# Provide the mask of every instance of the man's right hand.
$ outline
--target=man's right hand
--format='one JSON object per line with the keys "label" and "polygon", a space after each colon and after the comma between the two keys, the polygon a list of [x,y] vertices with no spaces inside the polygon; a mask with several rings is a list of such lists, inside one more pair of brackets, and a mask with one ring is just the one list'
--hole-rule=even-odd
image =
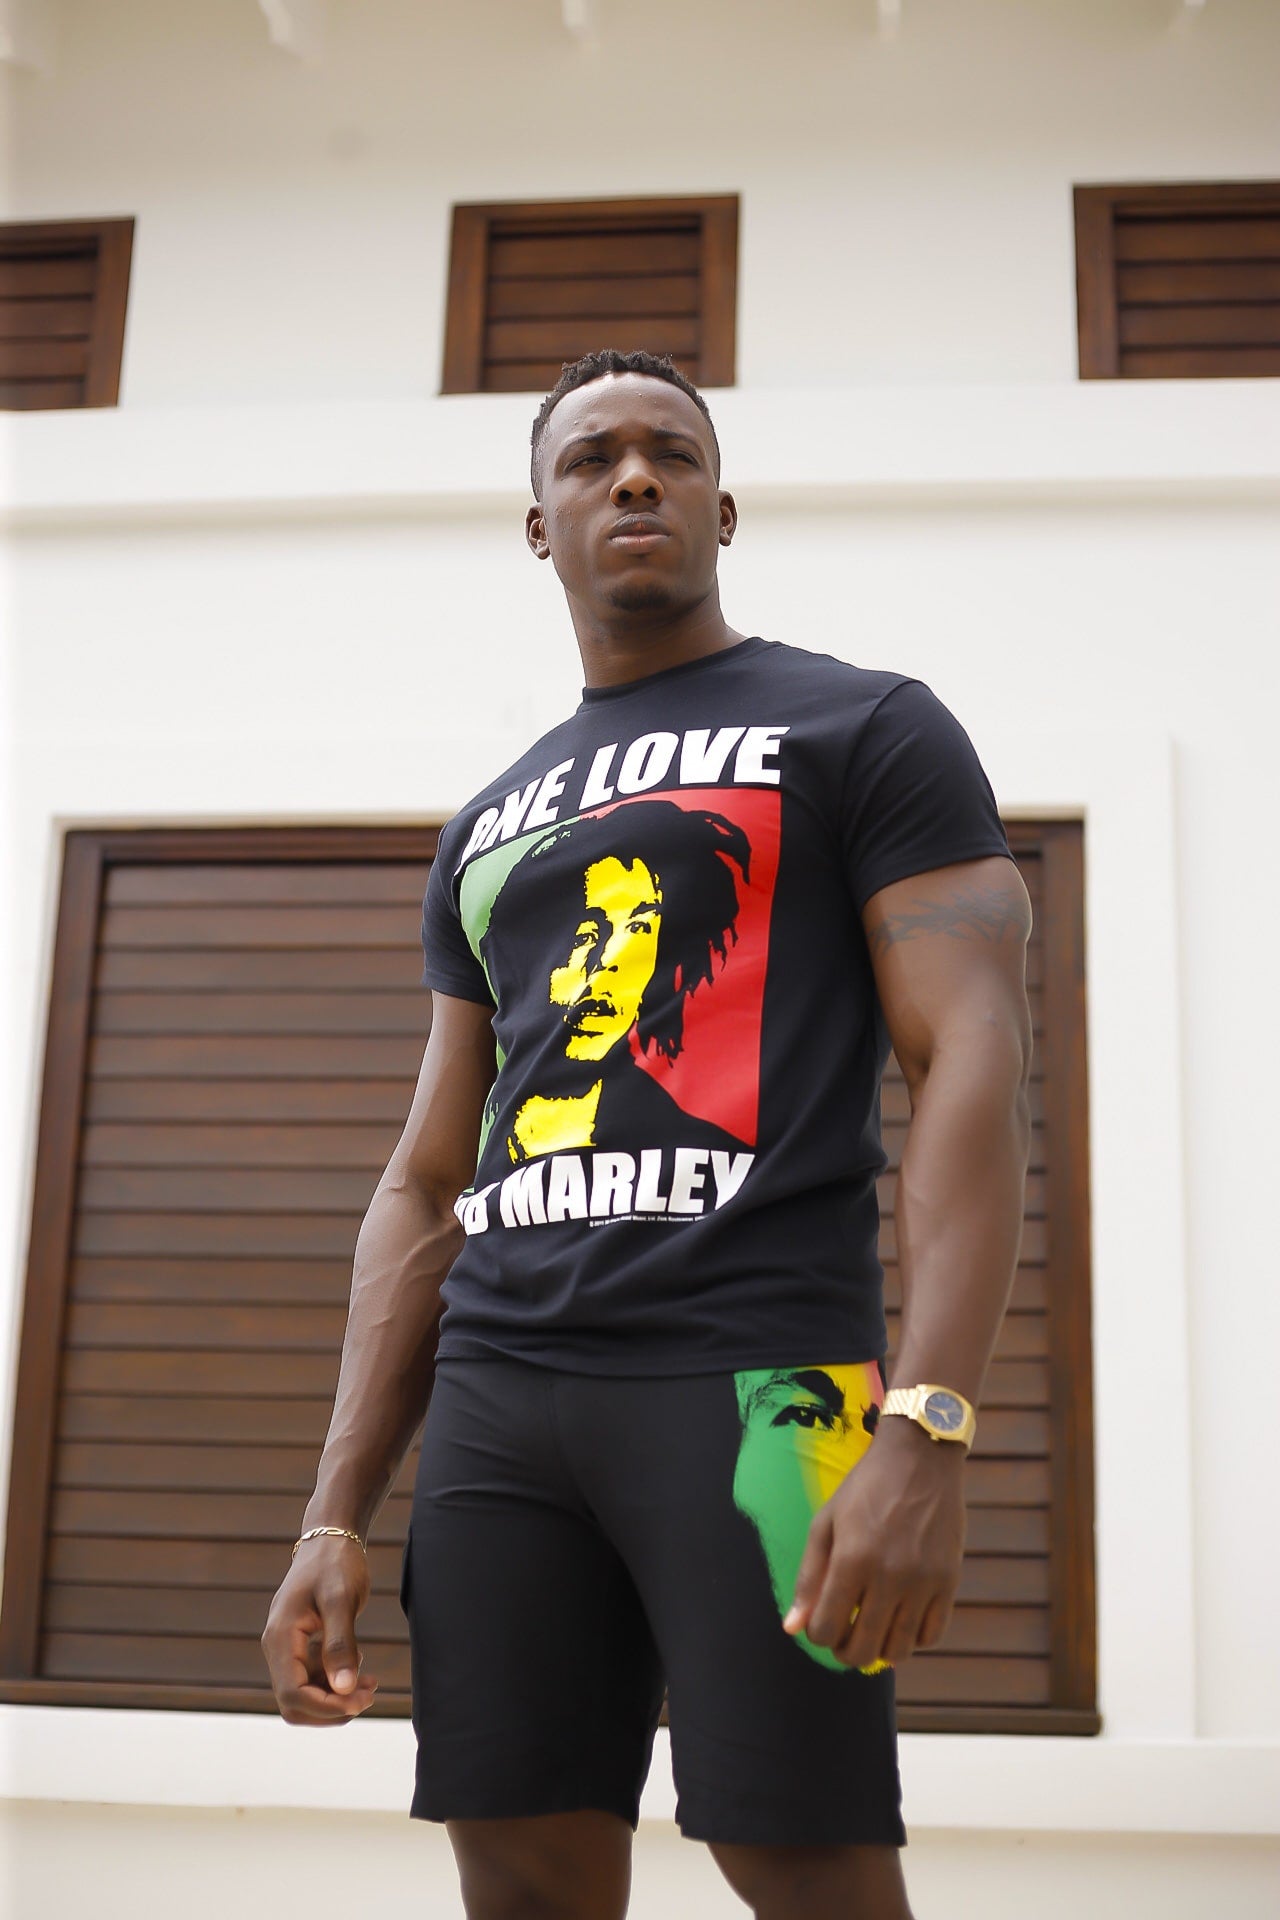
{"label": "man's right hand", "polygon": [[289,1724],[324,1726],[346,1724],[370,1706],[378,1681],[362,1674],[354,1622],[369,1598],[370,1580],[366,1557],[354,1540],[323,1535],[302,1545],[272,1602],[261,1641],[279,1711]]}

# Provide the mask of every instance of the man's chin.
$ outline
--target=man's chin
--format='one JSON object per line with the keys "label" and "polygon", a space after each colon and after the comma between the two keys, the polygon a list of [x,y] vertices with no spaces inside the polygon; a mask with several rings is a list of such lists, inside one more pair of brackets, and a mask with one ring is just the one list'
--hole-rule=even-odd
{"label": "man's chin", "polygon": [[597,1063],[604,1059],[616,1043],[615,1035],[591,1035],[578,1035],[569,1040],[565,1048],[567,1059]]}
{"label": "man's chin", "polygon": [[609,592],[609,604],[617,611],[627,613],[668,612],[677,605],[677,596],[659,580],[618,584]]}

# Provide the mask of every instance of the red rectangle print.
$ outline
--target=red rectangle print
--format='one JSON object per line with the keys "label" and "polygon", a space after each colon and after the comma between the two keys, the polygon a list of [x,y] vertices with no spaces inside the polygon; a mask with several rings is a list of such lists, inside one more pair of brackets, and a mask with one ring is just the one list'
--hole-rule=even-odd
{"label": "red rectangle print", "polygon": [[781,796],[777,790],[721,788],[665,790],[598,810],[598,818],[625,808],[667,802],[691,817],[698,834],[671,874],[661,876],[663,937],[669,986],[666,1001],[675,1011],[675,1025],[657,1043],[635,1028],[629,1039],[635,1061],[682,1109],[754,1148],[757,1140],[762,1016],[771,912],[779,857]]}

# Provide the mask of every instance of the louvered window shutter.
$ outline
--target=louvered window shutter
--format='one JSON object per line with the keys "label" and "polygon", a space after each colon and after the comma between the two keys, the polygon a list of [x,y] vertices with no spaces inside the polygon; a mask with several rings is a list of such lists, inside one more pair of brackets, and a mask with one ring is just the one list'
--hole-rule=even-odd
{"label": "louvered window shutter", "polygon": [[[6,1697],[181,1707],[269,1708],[259,1636],[313,1480],[333,1398],[356,1233],[377,1181],[402,1128],[425,1044],[430,999],[420,986],[420,906],[437,834],[429,830],[72,834],[65,867],[43,1105],[0,1644]],[[408,1659],[396,1592],[415,1461],[411,1456],[372,1533],[373,1597],[361,1624],[384,1712],[407,1711]]]}
{"label": "louvered window shutter", "polygon": [[1280,182],[1211,185],[1077,187],[1075,198],[1080,373],[1082,378],[1196,378],[1280,376]]}
{"label": "louvered window shutter", "polygon": [[[986,1384],[975,1446],[965,1469],[969,1515],[966,1558],[953,1621],[939,1647],[912,1659],[897,1677],[901,1724],[910,1730],[1095,1731],[1091,1392],[1084,1045],[1081,829],[1074,824],[1016,824],[1006,829],[1032,900],[1035,921],[1028,964],[1035,1044],[1031,1097],[1033,1130],[1022,1243],[1016,1281]],[[906,1087],[895,1060],[885,1078],[882,1100],[884,1140],[891,1167],[881,1181],[881,1256],[885,1266],[891,1348],[896,1342],[901,1296],[893,1215],[896,1174],[909,1117]]]}
{"label": "louvered window shutter", "polygon": [[731,385],[734,377],[737,198],[719,198],[458,206],[453,213],[443,392],[509,391],[544,392],[554,385],[563,363],[602,348],[670,353],[685,375],[701,385]]}
{"label": "louvered window shutter", "polygon": [[113,406],[118,399],[133,232],[133,220],[0,225],[0,406],[8,411]]}

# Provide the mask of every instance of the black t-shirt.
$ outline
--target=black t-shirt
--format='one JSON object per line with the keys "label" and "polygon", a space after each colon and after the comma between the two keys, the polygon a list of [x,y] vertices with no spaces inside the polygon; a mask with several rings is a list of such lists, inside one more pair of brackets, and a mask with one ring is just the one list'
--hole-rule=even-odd
{"label": "black t-shirt", "polygon": [[467,1237],[445,1283],[441,1357],[506,1354],[573,1370],[633,1375],[868,1360],[885,1352],[875,1177],[882,1169],[878,1086],[889,1048],[859,915],[867,899],[890,883],[948,864],[1009,852],[992,793],[966,733],[923,683],[753,637],[720,653],[619,686],[586,690],[581,707],[466,806],[444,831],[423,904],[424,984],[493,1007],[499,1069],[488,1103],[474,1184],[457,1204]]}

